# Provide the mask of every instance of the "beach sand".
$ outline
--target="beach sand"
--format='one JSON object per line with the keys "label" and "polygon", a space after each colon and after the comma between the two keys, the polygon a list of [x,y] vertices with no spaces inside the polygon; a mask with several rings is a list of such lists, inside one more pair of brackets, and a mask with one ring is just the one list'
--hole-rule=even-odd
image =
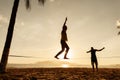
{"label": "beach sand", "polygon": [[7,69],[7,73],[1,74],[0,75],[0,80],[120,80],[120,68],[100,68],[98,72],[92,72],[92,69],[90,68],[9,68],[11,69]]}

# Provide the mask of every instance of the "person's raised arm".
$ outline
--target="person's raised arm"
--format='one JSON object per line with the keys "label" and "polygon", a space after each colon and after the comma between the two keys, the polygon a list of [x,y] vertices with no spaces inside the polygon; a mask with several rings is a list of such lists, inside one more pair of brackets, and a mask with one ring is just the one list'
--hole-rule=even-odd
{"label": "person's raised arm", "polygon": [[101,51],[106,48],[104,46],[103,48],[99,50],[95,50],[97,51]]}
{"label": "person's raised arm", "polygon": [[67,18],[66,16],[65,20],[64,25],[66,24]]}

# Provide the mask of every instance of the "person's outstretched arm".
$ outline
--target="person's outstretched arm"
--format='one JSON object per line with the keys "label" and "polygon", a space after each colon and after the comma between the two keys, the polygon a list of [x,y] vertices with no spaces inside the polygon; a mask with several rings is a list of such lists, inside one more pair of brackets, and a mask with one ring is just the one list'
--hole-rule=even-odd
{"label": "person's outstretched arm", "polygon": [[87,53],[92,52],[90,51],[92,50],[85,52]]}
{"label": "person's outstretched arm", "polygon": [[67,16],[64,23],[65,26],[67,20]]}
{"label": "person's outstretched arm", "polygon": [[103,48],[99,50],[95,50],[97,51],[101,51],[106,48],[104,46]]}

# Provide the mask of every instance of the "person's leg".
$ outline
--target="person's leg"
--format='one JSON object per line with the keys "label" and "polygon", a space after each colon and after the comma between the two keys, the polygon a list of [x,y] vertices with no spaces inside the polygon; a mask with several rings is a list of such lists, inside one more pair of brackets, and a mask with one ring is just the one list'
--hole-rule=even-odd
{"label": "person's leg", "polygon": [[95,65],[96,65],[96,69],[98,72],[98,62],[96,60]]}
{"label": "person's leg", "polygon": [[94,73],[95,70],[94,69],[94,62],[91,62],[92,68]]}
{"label": "person's leg", "polygon": [[62,50],[56,54],[55,58],[59,59],[58,56],[64,51],[65,47],[63,41],[61,41],[61,44]]}
{"label": "person's leg", "polygon": [[67,54],[69,50],[69,45],[68,47],[67,43],[65,43],[66,51],[64,57],[64,59],[68,59],[67,56]]}
{"label": "person's leg", "polygon": [[59,52],[58,52],[56,56],[54,57],[58,59],[59,59],[58,56],[65,50],[63,49]]}

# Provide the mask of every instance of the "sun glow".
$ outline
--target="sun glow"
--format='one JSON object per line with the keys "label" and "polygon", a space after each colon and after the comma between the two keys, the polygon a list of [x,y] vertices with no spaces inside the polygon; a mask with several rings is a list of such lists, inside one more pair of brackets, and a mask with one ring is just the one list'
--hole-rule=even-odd
{"label": "sun glow", "polygon": [[62,67],[64,68],[68,68],[70,66],[66,64],[63,64]]}

